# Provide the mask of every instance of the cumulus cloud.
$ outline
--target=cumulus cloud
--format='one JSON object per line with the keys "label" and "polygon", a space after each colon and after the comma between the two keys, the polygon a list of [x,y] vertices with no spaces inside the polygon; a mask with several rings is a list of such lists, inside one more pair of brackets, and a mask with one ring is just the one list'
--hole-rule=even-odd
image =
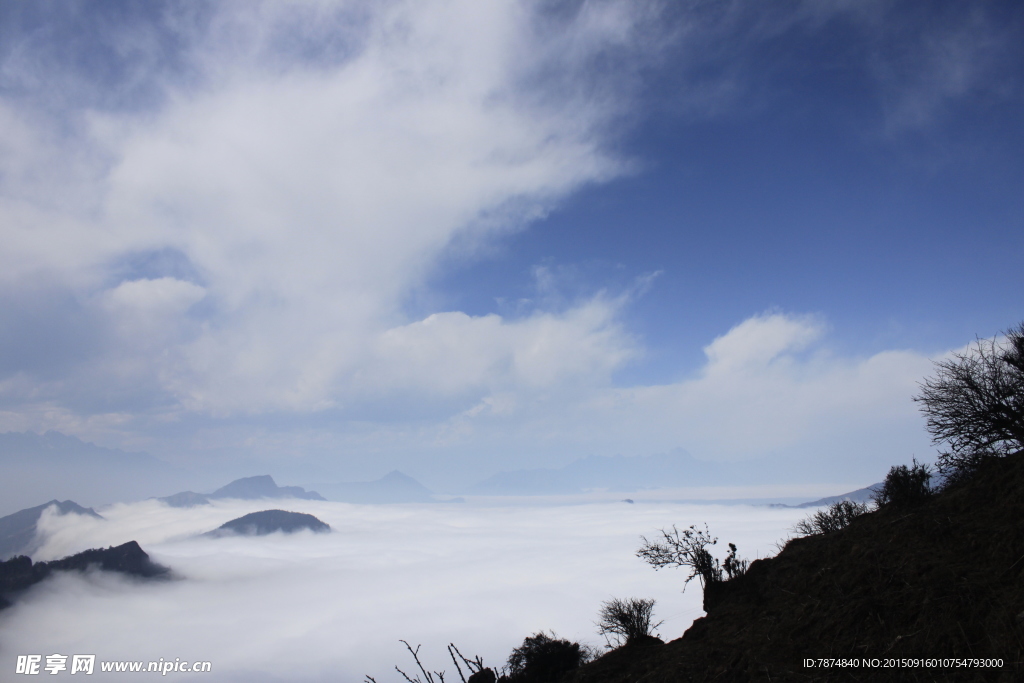
{"label": "cumulus cloud", "polygon": [[98,660],[209,660],[217,681],[356,681],[368,673],[381,682],[398,678],[392,666],[412,664],[398,639],[423,644],[424,663],[438,670],[452,669],[443,647],[454,641],[466,654],[480,654],[487,665],[500,666],[512,648],[537,630],[553,629],[561,636],[601,645],[594,623],[601,602],[612,597],[655,597],[663,637],[677,638],[701,612],[699,586],[682,593],[682,571],[654,571],[634,555],[640,536],[667,525],[705,522],[724,541],[735,542],[745,557],[766,557],[805,511],[734,506],[612,503],[550,507],[473,507],[466,505],[361,506],[311,501],[288,501],[288,509],[314,514],[332,526],[333,533],[216,539],[194,537],[228,520],[262,508],[253,501],[219,501],[213,506],[179,510],[151,501],[102,509],[106,521],[72,515],[41,518],[50,540],[36,556],[41,559],[137,539],[154,559],[171,567],[177,575],[173,581],[141,583],[102,573],[60,576],[36,586],[0,616],[1,665],[10,671],[17,653],[95,653]]}
{"label": "cumulus cloud", "polygon": [[705,364],[689,377],[665,385],[591,388],[574,400],[537,398],[525,403],[500,394],[453,419],[439,437],[448,449],[461,441],[477,447],[533,454],[532,466],[539,466],[566,454],[648,454],[682,447],[698,458],[723,461],[759,460],[768,456],[784,456],[789,464],[803,463],[798,470],[789,469],[787,476],[833,477],[846,481],[882,476],[889,465],[930,451],[922,421],[912,401],[919,380],[932,370],[928,356],[914,351],[884,351],[865,357],[842,356],[829,350],[825,324],[819,318],[774,312],[751,317],[705,346]]}
{"label": "cumulus cloud", "polygon": [[[471,483],[513,456],[526,467],[591,454],[646,454],[684,447],[700,458],[735,459],[780,454],[840,461],[870,451],[873,466],[927,446],[909,398],[930,366],[919,352],[889,351],[858,359],[830,353],[823,319],[778,313],[753,316],[706,346],[706,363],[679,382],[623,387],[620,370],[643,354],[643,341],[623,322],[630,297],[606,292],[540,305],[518,316],[435,309],[413,317],[406,308],[456,248],[472,251],[528,224],[576,190],[630,172],[631,161],[616,155],[614,125],[628,122],[635,73],[674,36],[695,54],[737,31],[762,44],[807,20],[807,13],[681,5],[680,35],[671,36],[650,3],[599,1],[571,4],[470,0],[295,2],[151,5],[122,17],[97,5],[95,33],[79,30],[83,14],[42,17],[49,32],[26,32],[0,49],[0,186],[5,248],[0,249],[0,320],[9,331],[0,338],[0,428],[65,431],[109,443],[169,453],[274,447],[392,460],[442,456]],[[839,2],[811,18],[820,26],[851,7]],[[707,60],[725,59],[709,48]]]}
{"label": "cumulus cloud", "polygon": [[773,313],[748,319],[705,347],[707,363],[699,377],[667,387],[653,390],[653,397],[680,415],[693,439],[734,458],[753,451],[769,452],[835,434],[840,427],[852,434],[868,424],[882,425],[888,420],[899,421],[916,417],[910,398],[916,390],[916,382],[931,367],[927,358],[914,352],[885,351],[866,358],[844,358],[831,355],[826,348],[808,349],[809,345],[821,338],[822,326],[813,319]]}
{"label": "cumulus cloud", "polygon": [[632,351],[629,337],[620,327],[615,317],[618,305],[596,298],[561,314],[541,313],[510,322],[495,314],[473,317],[458,312],[435,314],[421,321],[386,331],[378,340],[375,363],[363,379],[371,386],[418,388],[421,392],[445,394],[483,388],[488,393],[516,388],[530,389],[550,389],[575,380],[589,387],[607,385],[611,372],[628,359]]}
{"label": "cumulus cloud", "polygon": [[[10,283],[36,274],[68,292],[81,309],[122,341],[64,384],[108,381],[128,385],[143,381],[176,409],[218,415],[320,410],[343,404],[364,365],[400,350],[413,386],[435,370],[412,360],[434,361],[439,330],[461,324],[467,330],[466,367],[453,370],[438,387],[442,395],[494,380],[480,375],[508,355],[513,375],[531,385],[611,367],[629,352],[610,330],[602,301],[583,302],[578,310],[516,322],[444,312],[422,321],[408,320],[401,305],[425,280],[454,239],[470,244],[522,226],[568,192],[620,174],[626,166],[606,150],[607,126],[623,106],[611,78],[595,79],[588,66],[607,51],[634,51],[646,10],[623,3],[588,3],[555,22],[540,22],[541,4],[442,0],[426,3],[231,3],[190,13],[173,7],[140,19],[146,31],[104,23],[115,53],[151,78],[153,96],[129,103],[94,97],[112,84],[63,64],[62,76],[78,85],[59,103],[11,98],[0,107],[5,164],[0,206],[5,218],[4,274]],[[178,254],[190,277],[152,275],[119,281],[125,261],[167,252]],[[516,338],[505,351],[482,350],[489,324]],[[160,41],[180,44],[169,69],[136,53],[158,54]],[[25,59],[8,56],[5,67],[26,77]],[[131,69],[119,85],[128,91],[143,79]],[[123,363],[126,344],[139,362]],[[59,404],[64,385],[47,397]],[[96,367],[110,368],[107,378],[97,377]]]}

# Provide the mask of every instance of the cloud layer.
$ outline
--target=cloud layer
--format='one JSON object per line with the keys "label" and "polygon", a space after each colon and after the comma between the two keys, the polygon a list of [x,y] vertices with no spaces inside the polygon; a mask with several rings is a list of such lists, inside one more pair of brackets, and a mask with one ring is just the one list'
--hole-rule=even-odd
{"label": "cloud layer", "polygon": [[745,557],[767,556],[804,511],[725,506],[612,503],[564,507],[364,506],[289,500],[290,509],[311,513],[332,525],[333,533],[224,539],[192,537],[257,508],[253,502],[228,501],[185,511],[151,501],[101,510],[107,522],[70,515],[44,518],[42,524],[53,536],[37,560],[135,539],[157,560],[174,568],[178,579],[145,585],[102,574],[62,576],[35,587],[23,600],[0,615],[0,635],[6,647],[0,665],[9,671],[16,653],[96,654],[98,659],[182,659],[211,661],[218,681],[294,681],[361,680],[366,673],[383,682],[399,678],[392,666],[412,664],[398,639],[423,644],[424,663],[439,670],[452,668],[443,647],[454,641],[464,653],[480,654],[488,665],[499,665],[524,637],[542,629],[600,646],[594,623],[601,602],[612,597],[654,596],[664,638],[678,637],[701,612],[699,586],[682,593],[682,571],[655,571],[634,556],[640,537],[666,525],[705,522],[724,542],[735,542]]}

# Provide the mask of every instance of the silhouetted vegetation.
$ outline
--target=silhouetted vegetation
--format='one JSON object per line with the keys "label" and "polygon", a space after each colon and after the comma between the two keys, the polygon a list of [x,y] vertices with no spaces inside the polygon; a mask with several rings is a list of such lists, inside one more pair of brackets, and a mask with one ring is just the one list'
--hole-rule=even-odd
{"label": "silhouetted vegetation", "polygon": [[947,446],[937,459],[938,471],[945,479],[945,485],[952,485],[969,478],[985,459],[1004,456],[1024,450],[1024,321],[1005,333],[1005,338],[979,339],[966,351],[936,362],[936,376],[921,384],[921,393],[915,397],[927,419],[927,428],[933,438],[933,444]]}
{"label": "silhouetted vegetation", "polygon": [[[471,659],[464,656],[453,643],[448,645],[448,652],[463,683],[555,683],[572,671],[595,658],[597,653],[591,647],[559,638],[553,633],[540,632],[525,638],[521,645],[513,649],[505,666],[500,671],[485,667],[481,657]],[[420,644],[413,648],[406,640],[401,640],[412,657],[416,666],[411,675],[399,667],[394,667],[407,683],[445,683],[445,671],[429,671],[419,658]],[[365,675],[365,683],[377,683],[373,676]]]}
{"label": "silhouetted vegetation", "polygon": [[659,530],[662,536],[661,540],[651,541],[642,536],[642,545],[636,554],[657,569],[669,566],[687,567],[691,570],[684,583],[688,584],[693,578],[699,577],[705,590],[709,586],[743,574],[747,570],[748,562],[736,556],[737,549],[734,544],[729,543],[730,552],[723,565],[709,553],[708,547],[716,544],[718,539],[711,536],[705,524],[705,530],[700,530],[694,525],[681,531],[674,524],[671,531],[664,529]]}
{"label": "silhouetted vegetation", "polygon": [[918,463],[915,458],[911,467],[904,465],[892,466],[882,486],[874,495],[874,499],[879,507],[888,506],[903,508],[918,505],[928,499],[933,493],[930,481],[932,476],[930,467],[926,464]]}
{"label": "silhouetted vegetation", "polygon": [[603,603],[597,624],[599,634],[607,637],[612,636],[618,645],[628,644],[644,637],[648,637],[653,635],[652,631],[664,622],[652,623],[655,600],[649,599],[630,598],[625,600],[619,599],[609,600]]}
{"label": "silhouetted vegetation", "polygon": [[540,632],[524,639],[522,645],[514,649],[508,659],[506,667],[507,674],[498,679],[509,683],[554,683],[593,658],[594,654],[591,649],[578,643],[558,638],[554,633],[550,635]]}
{"label": "silhouetted vegetation", "polygon": [[[395,668],[403,677],[409,683],[444,683],[444,672],[430,672],[425,668],[420,660],[418,655],[421,645],[417,645],[415,649],[405,640],[401,640],[411,654],[418,669],[423,678],[418,675],[411,677],[396,665]],[[367,676],[367,679],[375,682],[371,677]]]}
{"label": "silhouetted vegetation", "polygon": [[[646,683],[781,681],[1008,681],[1024,681],[1024,617],[1021,588],[1024,583],[1024,495],[1024,453],[985,460],[971,480],[927,497],[921,504],[907,508],[889,505],[857,518],[840,533],[820,533],[790,540],[777,556],[752,562],[746,572],[734,580],[712,584],[713,601],[705,594],[705,616],[696,620],[679,639],[645,648],[620,648],[585,666],[563,683],[618,683],[637,680]],[[864,661],[936,658],[999,662],[987,670],[939,663],[929,669],[865,666]],[[815,658],[849,658],[860,666],[824,668]],[[817,662],[813,668],[804,664],[808,657]]]}
{"label": "silhouetted vegetation", "polygon": [[833,503],[823,509],[818,510],[812,515],[798,522],[794,528],[795,532],[802,536],[811,536],[832,533],[845,528],[856,518],[870,511],[870,506],[866,504],[848,500],[841,500]]}
{"label": "silhouetted vegetation", "polygon": [[[492,669],[484,666],[482,658],[478,656],[474,659],[470,659],[464,656],[452,642],[448,647],[449,654],[463,683],[496,683],[497,676]],[[468,680],[463,672],[462,666],[466,667],[466,671],[469,675]],[[463,664],[459,664],[460,659]]]}
{"label": "silhouetted vegetation", "polygon": [[[679,639],[666,643],[651,636],[654,599],[613,599],[602,604],[597,631],[623,645],[594,660],[589,648],[539,632],[513,651],[500,675],[477,661],[460,657],[471,674],[463,683],[659,683],[770,680],[843,681],[901,681],[1020,680],[1024,669],[1024,615],[1020,586],[1024,584],[1024,525],[1024,385],[1024,322],[1008,332],[1005,341],[979,340],[969,351],[937,364],[938,376],[922,385],[920,402],[934,440],[950,448],[939,457],[939,473],[958,486],[932,487],[932,468],[917,461],[892,467],[873,499],[879,509],[849,499],[836,502],[796,524],[797,534],[776,556],[750,563],[738,557],[734,543],[721,564],[709,551],[718,541],[707,528],[661,529],[659,538],[643,540],[637,555],[656,568],[671,566],[689,569],[684,585],[699,577],[704,591],[705,617],[698,618]],[[429,674],[420,666],[424,679],[405,677],[409,683],[443,683],[443,674]],[[941,662],[900,668],[874,662]],[[821,664],[838,660],[854,665]]]}
{"label": "silhouetted vegetation", "polygon": [[747,571],[749,564],[748,560],[737,557],[737,549],[736,545],[728,542],[729,552],[723,564],[723,568],[728,579],[732,579],[742,575]]}

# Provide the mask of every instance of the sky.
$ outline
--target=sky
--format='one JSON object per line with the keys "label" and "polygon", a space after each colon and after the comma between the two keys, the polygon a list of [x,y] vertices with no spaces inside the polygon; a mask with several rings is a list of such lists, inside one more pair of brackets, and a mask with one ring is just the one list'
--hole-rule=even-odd
{"label": "sky", "polygon": [[699,579],[685,587],[686,569],[655,570],[635,555],[642,533],[653,539],[661,527],[704,523],[719,541],[710,551],[723,560],[732,541],[748,560],[773,554],[806,510],[743,506],[607,503],[586,505],[473,507],[466,505],[377,506],[291,500],[288,508],[312,514],[331,525],[332,532],[213,539],[197,536],[267,504],[234,500],[189,509],[171,508],[153,500],[102,508],[103,518],[45,513],[39,524],[48,541],[33,557],[38,561],[136,539],[153,559],[172,569],[172,580],[140,582],[112,572],[65,572],[37,585],[0,614],[0,669],[13,672],[17,654],[95,655],[97,680],[124,678],[122,674],[101,675],[98,661],[209,661],[216,681],[362,681],[367,674],[381,683],[403,680],[392,667],[415,667],[399,639],[422,646],[421,657],[430,670],[449,672],[445,680],[458,680],[444,647],[453,641],[467,657],[481,656],[486,665],[499,668],[525,637],[542,630],[604,650],[595,625],[602,602],[614,598],[654,598],[656,630],[666,640],[677,638],[703,611]]}
{"label": "sky", "polygon": [[1024,244],[1024,9],[1016,2],[626,2],[297,0],[293,2],[4,2],[0,11],[0,431],[58,431],[109,447],[146,452],[195,471],[271,474],[288,483],[371,479],[398,468],[437,490],[457,490],[501,470],[559,466],[588,455],[648,455],[681,449],[704,461],[771,462],[782,480],[867,484],[880,480],[890,464],[935,457],[912,398],[936,358],[1024,319],[1019,255]]}

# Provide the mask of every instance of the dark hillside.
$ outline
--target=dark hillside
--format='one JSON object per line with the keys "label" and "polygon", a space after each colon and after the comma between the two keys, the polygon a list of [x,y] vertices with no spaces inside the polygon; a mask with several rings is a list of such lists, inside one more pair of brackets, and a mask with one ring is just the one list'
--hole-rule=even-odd
{"label": "dark hillside", "polygon": [[318,533],[329,532],[331,527],[312,515],[280,510],[266,510],[248,514],[225,523],[218,528],[203,535],[215,537],[238,535],[265,535],[277,532],[291,533],[307,529]]}
{"label": "dark hillside", "polygon": [[[722,584],[705,596],[706,617],[697,620],[680,639],[658,646],[615,651],[582,668],[568,679],[577,683],[699,681],[1024,681],[1024,496],[1024,453],[986,462],[973,480],[939,494],[910,511],[888,508],[858,518],[847,528],[832,534],[791,540],[777,557],[752,562],[747,574]],[[862,658],[1003,658],[1003,669],[930,668],[870,669],[863,666]],[[804,658],[857,658],[860,668],[805,668]]]}
{"label": "dark hillside", "polygon": [[34,563],[28,556],[20,556],[0,563],[0,609],[10,606],[12,597],[45,579],[57,571],[85,571],[91,567],[107,571],[112,571],[143,578],[166,577],[169,573],[168,568],[153,562],[145,551],[133,540],[119,546],[89,550],[58,560]]}

